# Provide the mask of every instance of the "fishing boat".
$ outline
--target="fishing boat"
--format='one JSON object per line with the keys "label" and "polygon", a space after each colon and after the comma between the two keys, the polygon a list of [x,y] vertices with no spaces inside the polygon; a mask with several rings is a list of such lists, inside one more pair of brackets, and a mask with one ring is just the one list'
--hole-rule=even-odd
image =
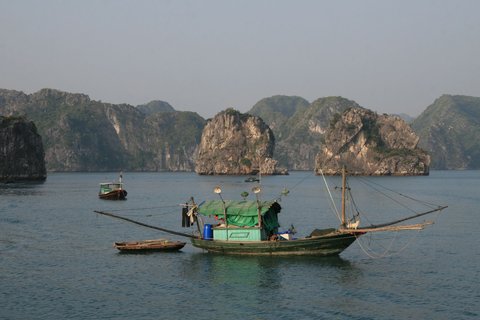
{"label": "fishing boat", "polygon": [[113,246],[123,253],[141,253],[145,252],[166,251],[177,251],[181,249],[185,246],[185,242],[176,241],[172,241],[165,239],[155,239],[151,240],[147,240],[124,242],[115,242]]}
{"label": "fishing boat", "polygon": [[[221,187],[215,187],[214,192],[220,196],[220,200],[211,200],[200,205],[192,204],[188,214],[196,222],[202,221],[199,217],[213,216],[222,221],[218,225],[203,224],[203,232],[197,237],[190,238],[192,245],[212,253],[239,255],[308,255],[323,256],[338,255],[347,248],[357,239],[365,233],[407,230],[420,230],[433,223],[428,221],[410,225],[398,225],[399,223],[445,209],[448,206],[439,206],[428,211],[387,223],[365,227],[359,227],[359,218],[357,217],[347,220],[345,211],[346,201],[346,193],[350,190],[346,184],[346,171],[343,167],[342,175],[341,225],[337,228],[315,229],[307,236],[296,238],[292,235],[296,231],[290,230],[279,232],[278,214],[281,210],[280,202],[276,201],[260,201],[258,197],[255,201],[236,201],[224,200],[221,196]],[[252,189],[256,195],[262,190],[258,186]]]}
{"label": "fishing boat", "polygon": [[106,182],[100,183],[99,197],[100,199],[109,200],[125,200],[127,195],[127,191],[124,188],[122,181],[122,174],[120,174],[119,181],[117,182]]}
{"label": "fishing boat", "polygon": [[[346,207],[347,193],[352,200],[350,189],[346,181],[346,169],[343,167],[342,174],[340,224],[337,228],[313,229],[307,236],[295,237],[296,232],[293,227],[281,232],[278,216],[282,208],[279,199],[267,201],[261,201],[259,195],[261,191],[260,185],[255,186],[252,190],[257,200],[246,200],[246,195],[242,194],[243,200],[224,200],[220,186],[215,187],[213,191],[220,199],[207,201],[197,204],[193,198],[182,206],[182,217],[190,220],[186,227],[195,226],[197,230],[192,234],[182,233],[150,225],[114,214],[101,211],[94,211],[97,213],[128,221],[139,225],[190,238],[191,244],[196,247],[211,253],[235,255],[268,255],[327,256],[338,255],[346,249],[360,237],[368,233],[410,230],[421,230],[434,222],[428,221],[407,225],[400,224],[406,221],[424,216],[448,208],[445,206],[429,205],[429,210],[421,212],[391,222],[361,227],[358,214],[346,219]],[[213,218],[216,223],[204,223],[207,217]],[[281,194],[289,194],[286,188]]]}
{"label": "fishing boat", "polygon": [[257,176],[251,176],[245,179],[244,181],[247,182],[256,182],[260,183],[261,181],[261,174],[259,171]]}

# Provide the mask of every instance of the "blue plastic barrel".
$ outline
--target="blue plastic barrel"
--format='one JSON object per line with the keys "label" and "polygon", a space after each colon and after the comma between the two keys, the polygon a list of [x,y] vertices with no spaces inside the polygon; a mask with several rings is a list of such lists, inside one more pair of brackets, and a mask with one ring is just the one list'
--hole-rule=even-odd
{"label": "blue plastic barrel", "polygon": [[203,238],[206,240],[212,240],[213,238],[213,232],[212,225],[210,224],[206,224],[204,225],[204,229]]}

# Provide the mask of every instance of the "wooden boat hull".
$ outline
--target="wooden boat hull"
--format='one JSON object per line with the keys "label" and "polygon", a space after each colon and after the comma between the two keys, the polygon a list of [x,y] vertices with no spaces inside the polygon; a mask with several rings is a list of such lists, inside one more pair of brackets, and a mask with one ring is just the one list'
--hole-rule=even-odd
{"label": "wooden boat hull", "polygon": [[360,234],[350,233],[343,233],[333,232],[326,235],[290,240],[266,241],[243,241],[206,240],[198,238],[191,238],[192,246],[206,250],[213,253],[236,255],[302,255],[327,256],[338,255],[353,243],[357,239]]}
{"label": "wooden boat hull", "polygon": [[126,242],[115,242],[113,246],[123,253],[134,253],[157,252],[162,252],[177,251],[181,249],[185,246],[186,242],[175,241],[171,241],[163,239],[156,240],[149,240]]}
{"label": "wooden boat hull", "polygon": [[100,193],[99,196],[100,199],[109,200],[126,200],[127,192],[128,191],[121,189],[123,190],[115,190],[110,192],[104,193]]}

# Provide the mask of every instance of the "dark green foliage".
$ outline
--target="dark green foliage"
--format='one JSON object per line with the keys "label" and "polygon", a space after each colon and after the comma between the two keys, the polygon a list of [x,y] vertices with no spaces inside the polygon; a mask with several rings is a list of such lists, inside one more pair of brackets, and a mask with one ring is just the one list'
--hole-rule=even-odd
{"label": "dark green foliage", "polygon": [[314,166],[314,160],[322,145],[325,141],[324,132],[329,128],[332,123],[332,118],[336,113],[337,121],[342,112],[349,108],[359,106],[355,102],[339,97],[331,97],[321,98],[316,100],[310,104],[304,99],[299,97],[279,96],[273,96],[273,97],[262,99],[248,112],[262,118],[269,126],[272,130],[275,136],[275,151],[274,158],[278,161],[280,166],[291,168],[306,170],[311,170]]}
{"label": "dark green foliage", "polygon": [[22,116],[7,116],[9,117],[0,116],[0,182],[5,181],[10,182],[24,180],[45,180],[46,176],[46,170],[44,158],[44,152],[42,140],[37,131],[35,124]]}
{"label": "dark green foliage", "polygon": [[254,105],[248,113],[259,117],[263,119],[267,125],[271,127],[277,137],[280,136],[282,128],[286,121],[297,112],[308,108],[309,102],[301,97],[277,95],[271,97],[262,99]]}
{"label": "dark green foliage", "polygon": [[380,135],[378,123],[374,119],[367,117],[366,117],[362,119],[362,128],[364,132],[366,138],[368,142],[372,142],[376,144],[377,148],[381,149],[384,147],[384,143]]}
{"label": "dark green foliage", "polygon": [[160,140],[160,144],[167,143],[177,148],[181,148],[187,145],[197,145],[200,141],[201,135],[205,122],[197,113],[191,112],[175,112],[173,113],[158,113],[147,118],[147,121],[151,123],[156,133],[156,138]]}
{"label": "dark green foliage", "polygon": [[246,121],[250,115],[246,113],[242,113],[237,110],[233,108],[228,108],[224,111],[223,112],[227,115],[232,116],[234,117],[236,122],[239,123]]}
{"label": "dark green foliage", "polygon": [[243,166],[250,167],[252,166],[252,163],[250,159],[246,158],[242,158],[240,162]]}
{"label": "dark green foliage", "polygon": [[330,128],[335,118],[338,120],[343,112],[349,108],[354,107],[360,107],[355,102],[341,97],[328,97],[318,99],[313,102],[306,108],[298,109],[284,124],[280,130],[281,134],[276,140],[278,147],[273,158],[279,160],[280,165],[291,168],[292,167],[299,169],[309,170],[314,168],[316,155],[320,150],[325,140],[324,137],[326,130]]}
{"label": "dark green foliage", "polygon": [[330,126],[329,124],[330,129],[333,129],[334,128],[336,123],[340,120],[341,116],[341,114],[339,113],[335,113],[332,117],[330,121]]}
{"label": "dark green foliage", "polygon": [[239,111],[233,108],[227,108],[225,111],[225,113],[228,115],[235,116],[239,116],[242,114]]}
{"label": "dark green foliage", "polygon": [[146,104],[140,105],[137,106],[137,109],[146,115],[150,115],[161,112],[175,112],[175,109],[168,103],[164,101],[155,100]]}
{"label": "dark green foliage", "polygon": [[412,127],[420,137],[420,141],[419,145],[430,153],[432,160],[431,168],[436,169],[480,169],[480,98],[465,96],[444,95],[439,98],[431,105],[418,117],[412,122]]}

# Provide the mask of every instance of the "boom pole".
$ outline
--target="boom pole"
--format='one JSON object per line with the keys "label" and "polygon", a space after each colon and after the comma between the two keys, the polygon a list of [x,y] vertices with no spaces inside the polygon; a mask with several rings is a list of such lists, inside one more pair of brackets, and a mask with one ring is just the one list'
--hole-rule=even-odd
{"label": "boom pole", "polygon": [[94,210],[94,212],[100,214],[123,220],[142,226],[154,229],[168,233],[169,233],[180,236],[192,238],[196,238],[195,236],[167,229],[150,225],[137,221],[111,213],[107,212]]}

